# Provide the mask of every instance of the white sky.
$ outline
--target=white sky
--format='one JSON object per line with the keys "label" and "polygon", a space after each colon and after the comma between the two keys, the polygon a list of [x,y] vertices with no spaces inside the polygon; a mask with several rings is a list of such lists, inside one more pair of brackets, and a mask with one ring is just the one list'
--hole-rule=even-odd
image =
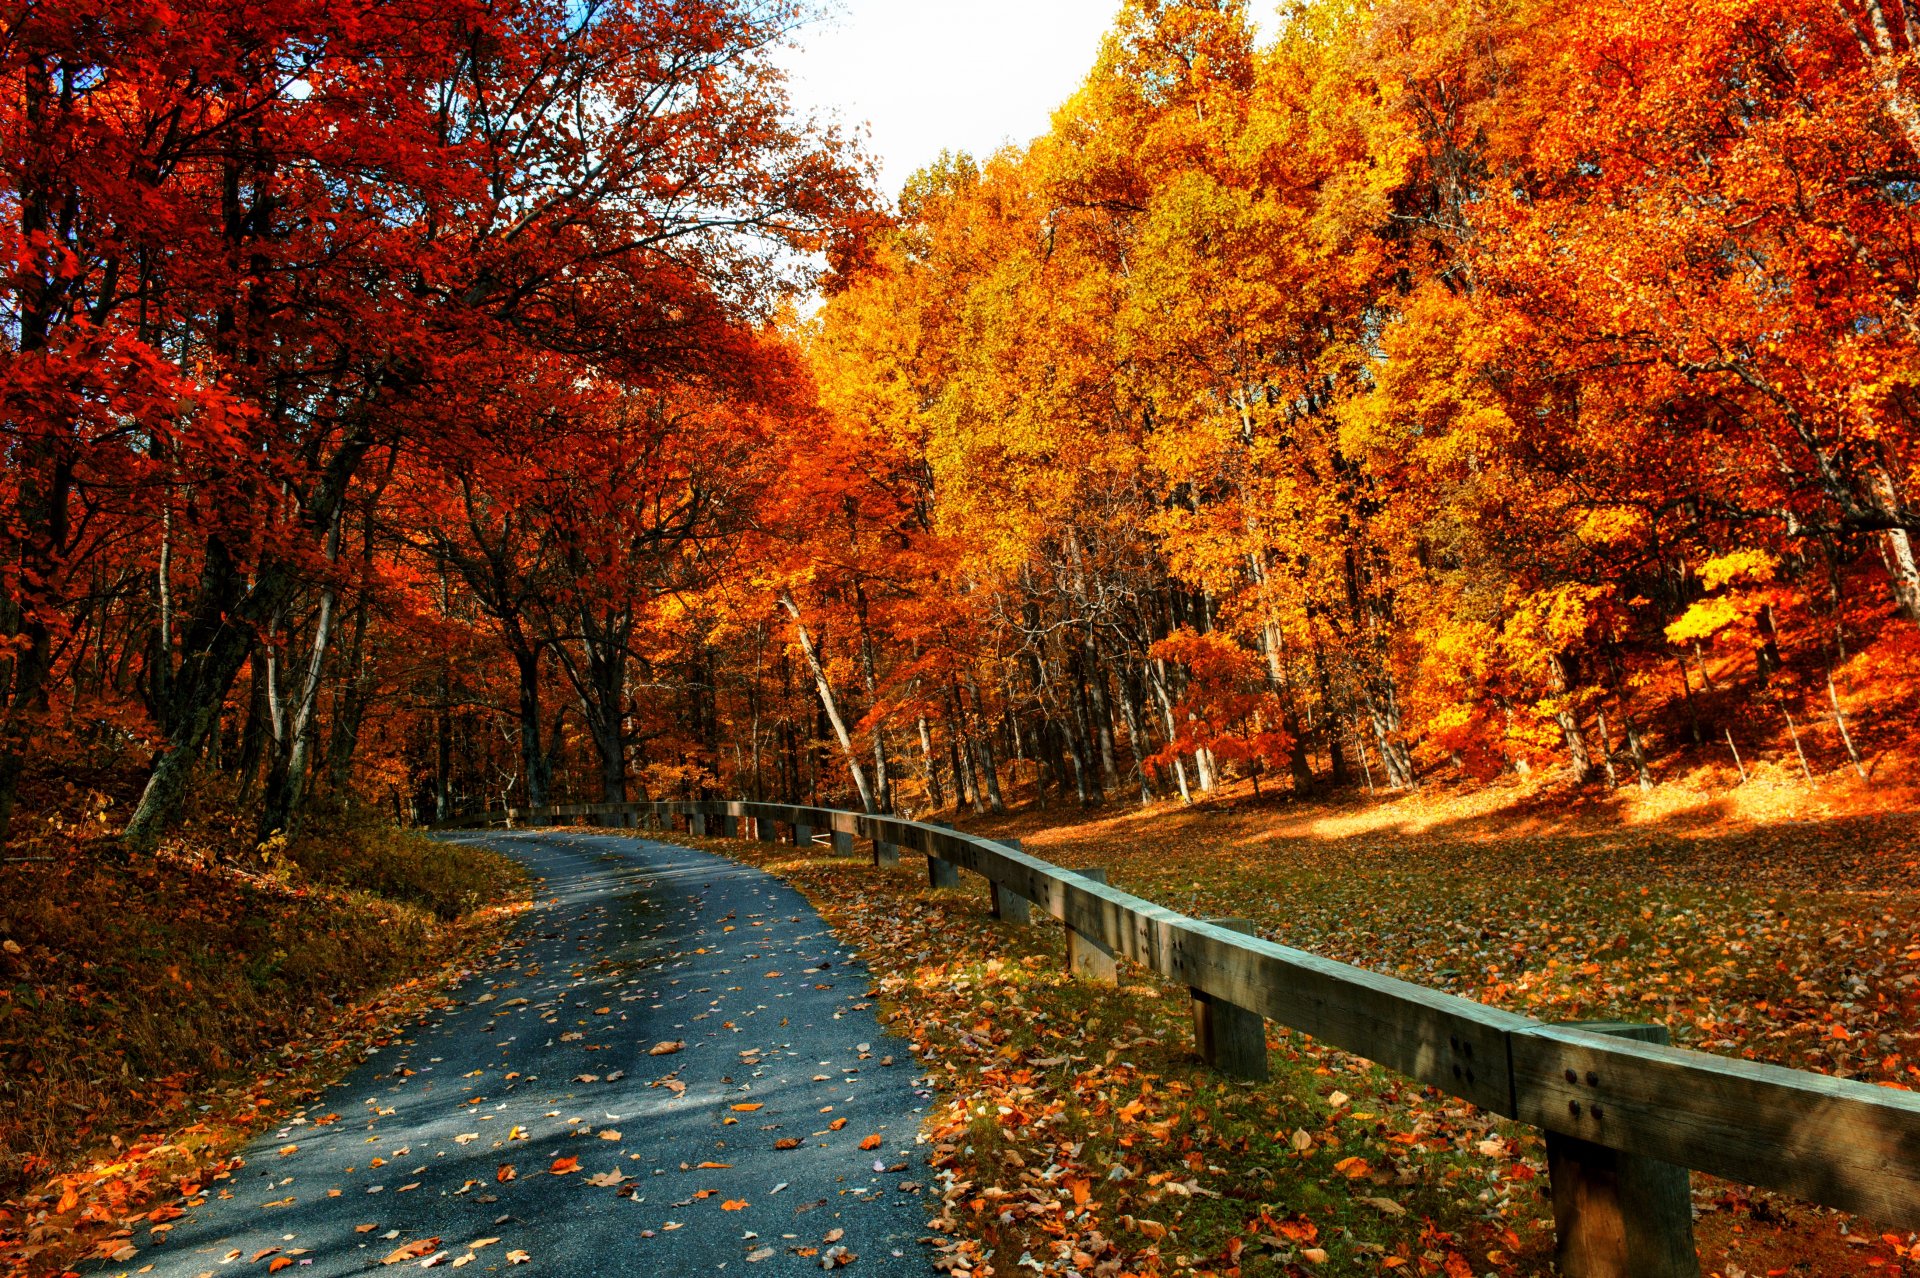
{"label": "white sky", "polygon": [[[868,128],[867,145],[881,164],[881,191],[896,198],[907,177],[946,149],[969,151],[982,160],[1005,143],[1024,144],[1047,130],[1050,112],[1072,94],[1091,68],[1102,36],[1120,9],[1122,0],[839,0],[837,14],[799,34],[798,46],[780,59],[791,75],[795,107]],[[1253,0],[1256,19],[1269,22],[1272,0]]]}

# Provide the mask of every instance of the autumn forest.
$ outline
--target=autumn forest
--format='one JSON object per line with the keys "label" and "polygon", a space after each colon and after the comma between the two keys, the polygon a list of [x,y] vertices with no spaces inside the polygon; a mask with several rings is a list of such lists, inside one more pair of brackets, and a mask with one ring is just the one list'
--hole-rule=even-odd
{"label": "autumn forest", "polygon": [[[1920,13],[1906,0],[1297,1],[1262,38],[1240,0],[1126,0],[1079,87],[1029,145],[942,158],[885,192],[859,132],[795,111],[776,54],[811,18],[797,0],[63,0],[0,5],[0,831],[29,912],[8,935],[47,935],[83,880],[226,925],[254,908],[139,876],[224,873],[222,892],[303,892],[339,838],[378,861],[408,829],[581,802],[741,798],[965,821],[1113,821],[1141,812],[1293,813],[1303,804],[1478,803],[1489,793],[1604,820],[1722,800],[1750,780],[1787,807],[1824,786],[1848,812],[1894,809],[1920,744]],[[386,983],[497,884],[436,861],[414,936],[344,940],[334,968]],[[4,1191],[63,1168],[52,1121],[8,1138]],[[311,994],[234,1014],[277,1043]],[[396,879],[363,867],[339,882],[385,893]],[[172,1103],[154,1090],[120,1121],[137,1125]]]}

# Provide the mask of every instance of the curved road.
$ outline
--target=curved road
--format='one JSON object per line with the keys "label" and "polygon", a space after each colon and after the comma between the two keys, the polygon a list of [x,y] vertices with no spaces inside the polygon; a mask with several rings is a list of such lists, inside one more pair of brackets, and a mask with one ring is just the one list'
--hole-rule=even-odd
{"label": "curved road", "polygon": [[796,892],[765,873],[707,853],[625,836],[558,831],[450,836],[512,854],[544,880],[537,902],[494,967],[468,980],[445,1013],[379,1052],[292,1121],[247,1147],[245,1163],[177,1223],[166,1240],[117,1270],[183,1278],[286,1270],[289,1278],[362,1272],[407,1251],[406,1268],[424,1263],[540,1275],[818,1272],[828,1258],[866,1274],[928,1274],[917,1117],[924,1099],[906,1043],[883,1032],[866,1004],[867,975]]}

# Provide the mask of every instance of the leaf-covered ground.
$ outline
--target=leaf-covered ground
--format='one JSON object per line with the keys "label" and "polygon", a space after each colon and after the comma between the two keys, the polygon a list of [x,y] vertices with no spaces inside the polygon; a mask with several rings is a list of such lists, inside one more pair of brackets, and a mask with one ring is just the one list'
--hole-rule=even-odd
{"label": "leaf-covered ground", "polygon": [[220,1171],[223,1159],[280,1111],[338,1075],[402,1021],[434,1005],[450,982],[502,937],[526,885],[521,871],[505,858],[376,827],[330,829],[261,855],[215,856],[185,844],[130,862],[114,841],[71,842],[53,859],[9,861],[0,871],[0,1218],[0,1267],[51,1273],[83,1253],[111,1255],[128,1237],[166,1231],[178,1209],[149,1207]]}
{"label": "leaf-covered ground", "polygon": [[[989,920],[981,887],[931,891],[917,861],[883,872],[855,859],[733,842],[728,848],[792,879],[865,954],[892,1014],[917,1038],[922,1064],[942,1082],[940,1108],[928,1122],[946,1206],[934,1222],[945,1265],[957,1272],[1536,1274],[1552,1269],[1543,1152],[1538,1136],[1271,1025],[1275,1079],[1260,1087],[1222,1082],[1193,1056],[1187,996],[1123,965],[1120,991],[1065,977],[1060,927],[1011,928]],[[1920,840],[1906,814],[1769,810],[1766,823],[1680,809],[1640,823],[1507,793],[1504,801],[1431,794],[1365,806],[1161,810],[1054,824],[1039,812],[980,825],[1064,866],[1106,866],[1117,885],[1194,914],[1252,916],[1276,940],[1551,1019],[1662,1019],[1687,1045],[1899,1085],[1915,1077],[1920,940],[1911,893]],[[1698,1237],[1707,1274],[1834,1275],[1903,1270],[1914,1236],[1697,1176]]]}

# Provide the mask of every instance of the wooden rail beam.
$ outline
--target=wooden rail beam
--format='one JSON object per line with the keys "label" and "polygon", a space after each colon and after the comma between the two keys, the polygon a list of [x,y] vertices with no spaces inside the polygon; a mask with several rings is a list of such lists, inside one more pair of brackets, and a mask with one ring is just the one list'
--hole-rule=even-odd
{"label": "wooden rail beam", "polygon": [[[1073,975],[1108,984],[1117,984],[1118,972],[1116,954],[1096,935],[1082,933],[1069,924],[1066,931],[1066,956],[1068,969]],[[1089,869],[1078,872],[1089,881],[1105,884],[1109,878],[1106,869]]]}
{"label": "wooden rail beam", "polygon": [[[1549,1130],[1546,1141],[1556,1234],[1556,1267],[1563,1278],[1697,1278],[1700,1272],[1694,1243],[1688,1172],[1682,1167]],[[1579,1023],[1574,1027],[1591,1033],[1656,1044],[1669,1042],[1667,1027],[1655,1024]],[[1568,1100],[1573,1115],[1599,1108],[1604,1122],[1605,1112],[1595,1073],[1588,1097]],[[1576,1076],[1569,1083],[1577,1088],[1584,1080]]]}
{"label": "wooden rail beam", "polygon": [[[1031,901],[997,880],[990,879],[990,911],[993,918],[1015,925],[1028,925],[1031,920]],[[1018,839],[1004,840],[1004,845],[1016,851],[1022,850],[1022,841]]]}
{"label": "wooden rail beam", "polygon": [[[1196,1050],[1204,1062],[1233,1077],[1253,1081],[1266,1081],[1270,1076],[1264,1017],[1257,1012],[1234,1004],[1200,989],[1190,989]],[[1242,934],[1253,935],[1256,928],[1251,921],[1240,918],[1217,918],[1210,921],[1214,926]]]}
{"label": "wooden rail beam", "polygon": [[[927,866],[930,886],[934,888],[957,888],[961,886],[960,872],[959,868],[930,850],[927,854]],[[949,822],[935,821],[931,823],[942,830],[952,831],[953,827]]]}

